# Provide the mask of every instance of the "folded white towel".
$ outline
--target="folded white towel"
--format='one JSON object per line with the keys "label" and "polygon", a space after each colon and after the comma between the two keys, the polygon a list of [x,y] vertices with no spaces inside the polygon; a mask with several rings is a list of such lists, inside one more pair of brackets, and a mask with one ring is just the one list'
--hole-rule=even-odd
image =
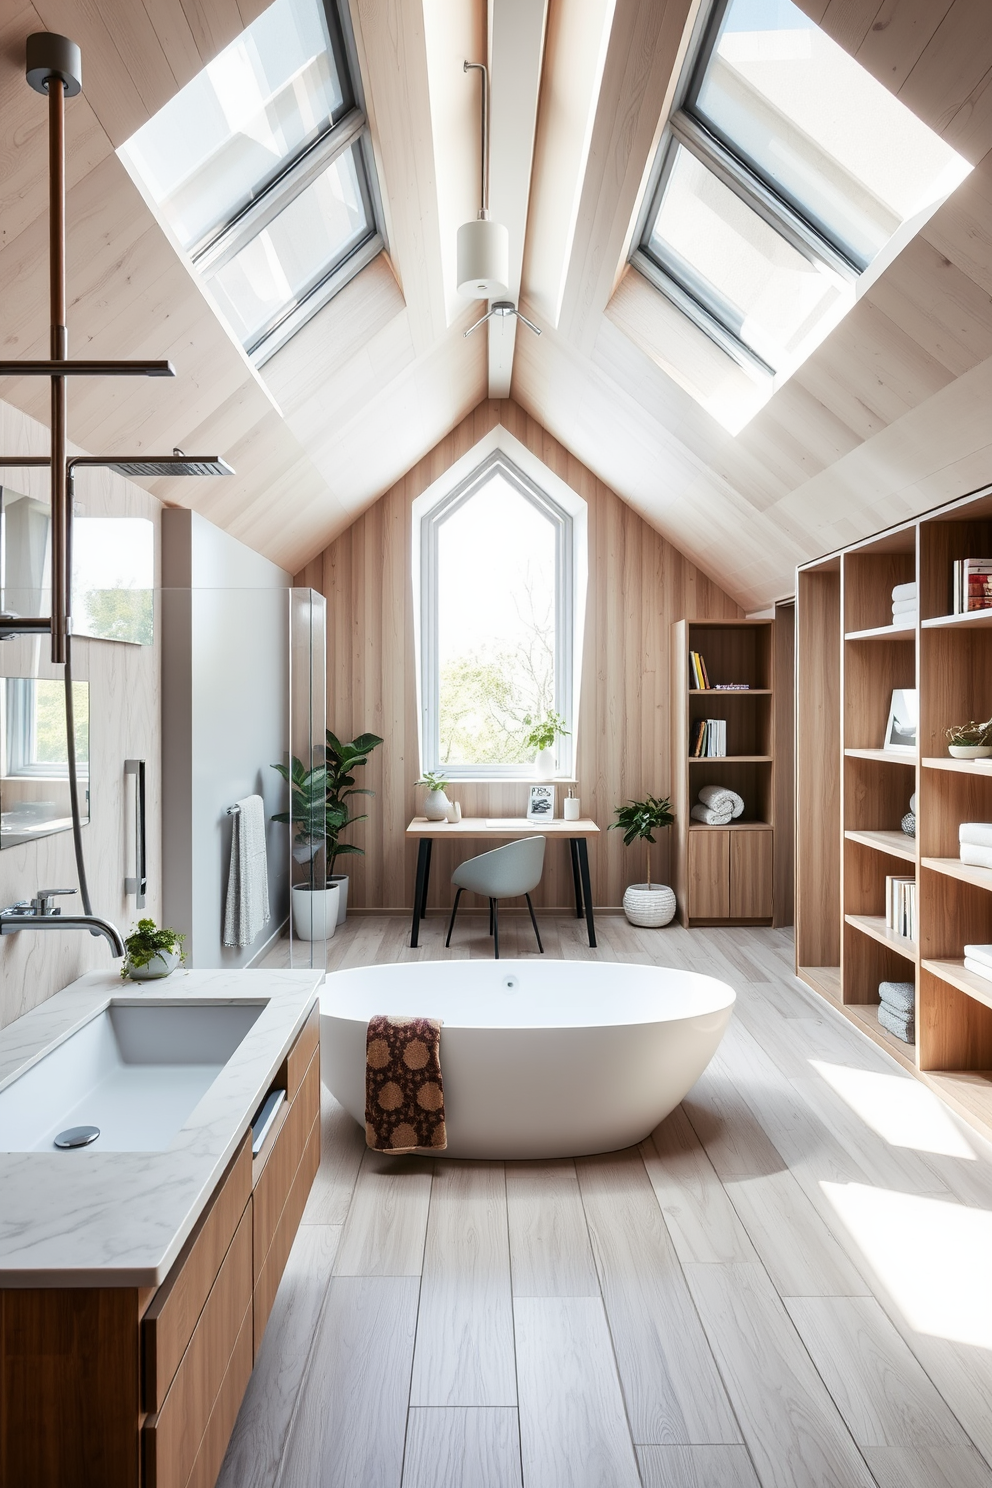
{"label": "folded white towel", "polygon": [[992,967],[984,962],[976,960],[966,955],[964,959],[964,965],[965,969],[986,980],[992,982]]}
{"label": "folded white towel", "polygon": [[915,1042],[915,1020],[911,1017],[904,1018],[883,1004],[879,1004],[877,1014],[879,1024],[904,1042],[911,1044]]}
{"label": "folded white towel", "polygon": [[961,863],[984,868],[992,869],[992,848],[968,842],[960,843],[959,855]]}
{"label": "folded white towel", "polygon": [[703,787],[699,792],[698,799],[703,805],[720,812],[730,810],[733,818],[739,818],[744,812],[744,801],[740,795],[726,787],[712,785]]}
{"label": "folded white towel", "polygon": [[914,600],[917,598],[917,585],[916,581],[895,585],[891,592],[892,602],[899,602],[911,599]]}
{"label": "folded white towel", "polygon": [[882,981],[879,985],[879,997],[881,1003],[895,1010],[902,1016],[912,1016],[915,1011],[915,987],[913,982]]}
{"label": "folded white towel", "polygon": [[708,825],[717,826],[728,825],[732,819],[732,812],[728,809],[722,812],[701,804],[691,807],[690,816],[694,819]]}
{"label": "folded white towel", "polygon": [[959,842],[963,843],[992,848],[992,823],[964,822],[959,825]]}
{"label": "folded white towel", "polygon": [[264,804],[261,796],[256,794],[236,802],[238,808],[232,818],[232,843],[225,910],[223,942],[225,946],[249,947],[270,917],[267,874]]}
{"label": "folded white towel", "polygon": [[991,975],[992,973],[992,945],[986,944],[965,944],[964,949],[965,958],[982,963],[988,966]]}
{"label": "folded white towel", "polygon": [[914,599],[902,601],[894,601],[891,605],[893,617],[915,615],[918,607],[918,602]]}

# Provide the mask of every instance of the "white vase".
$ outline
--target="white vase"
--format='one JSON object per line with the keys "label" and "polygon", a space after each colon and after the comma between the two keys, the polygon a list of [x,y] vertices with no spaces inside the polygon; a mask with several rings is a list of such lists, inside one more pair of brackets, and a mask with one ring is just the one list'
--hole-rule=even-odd
{"label": "white vase", "polygon": [[425,803],[424,815],[428,821],[445,821],[449,805],[447,796],[443,790],[428,791]]}
{"label": "white vase", "polygon": [[331,874],[327,880],[328,886],[335,885],[339,888],[339,903],[337,921],[337,925],[343,924],[346,919],[348,899],[349,875],[341,874]]}
{"label": "white vase", "polygon": [[992,757],[992,746],[982,745],[948,745],[948,751],[951,757],[959,759],[979,759]]}
{"label": "white vase", "polygon": [[335,883],[325,888],[312,889],[304,885],[294,885],[292,890],[293,924],[297,938],[307,941],[327,940],[333,938],[338,922],[339,896],[339,885]]}
{"label": "white vase", "polygon": [[627,919],[633,925],[653,928],[667,925],[673,919],[676,909],[676,897],[671,888],[665,885],[643,884],[630,885],[624,893],[623,908]]}
{"label": "white vase", "polygon": [[550,781],[554,779],[556,768],[556,756],[554,746],[538,751],[535,761],[535,780],[540,781]]}

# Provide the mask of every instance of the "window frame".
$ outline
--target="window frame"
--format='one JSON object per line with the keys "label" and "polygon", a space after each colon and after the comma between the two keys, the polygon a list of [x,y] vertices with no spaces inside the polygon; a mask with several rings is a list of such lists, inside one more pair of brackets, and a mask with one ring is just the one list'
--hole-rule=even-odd
{"label": "window frame", "polygon": [[691,112],[718,38],[723,18],[733,0],[717,0],[697,19],[668,120],[662,135],[635,229],[630,263],[756,381],[770,384],[791,370],[789,363],[774,369],[724,323],[651,251],[649,244],[679,144],[686,149],[799,253],[813,263],[821,263],[855,286],[868,267],[837,244],[824,227],[772,184],[737,145],[712,130]]}
{"label": "window frame", "polygon": [[575,522],[573,515],[499,449],[494,450],[461,481],[426,510],[419,518],[421,773],[434,770],[450,781],[534,781],[534,762],[445,764],[440,760],[440,688],[438,598],[439,567],[438,544],[440,527],[497,474],[550,521],[555,531],[555,709],[562,715],[569,733],[557,742],[558,761],[557,780],[574,780],[577,724],[574,669],[576,608]]}

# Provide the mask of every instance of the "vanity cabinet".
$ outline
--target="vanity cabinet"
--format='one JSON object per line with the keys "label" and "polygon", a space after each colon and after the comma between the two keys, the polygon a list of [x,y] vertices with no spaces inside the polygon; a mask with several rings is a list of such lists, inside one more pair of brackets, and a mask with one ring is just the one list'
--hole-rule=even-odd
{"label": "vanity cabinet", "polygon": [[116,1288],[0,1290],[0,1488],[210,1488],[214,1487],[320,1158],[319,1009],[315,1006],[271,1086],[288,1094],[258,1156],[252,1159],[250,1132],[246,1134],[164,1283],[154,1289]]}

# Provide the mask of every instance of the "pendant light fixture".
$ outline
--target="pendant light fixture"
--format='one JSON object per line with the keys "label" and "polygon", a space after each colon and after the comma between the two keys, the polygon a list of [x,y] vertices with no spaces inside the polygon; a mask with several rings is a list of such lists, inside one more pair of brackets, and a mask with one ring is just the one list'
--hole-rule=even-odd
{"label": "pendant light fixture", "polygon": [[464,71],[479,70],[482,76],[481,119],[481,206],[476,220],[462,224],[457,233],[457,287],[459,292],[472,299],[496,299],[506,295],[509,281],[509,238],[506,226],[489,219],[489,74],[486,65],[465,61]]}

